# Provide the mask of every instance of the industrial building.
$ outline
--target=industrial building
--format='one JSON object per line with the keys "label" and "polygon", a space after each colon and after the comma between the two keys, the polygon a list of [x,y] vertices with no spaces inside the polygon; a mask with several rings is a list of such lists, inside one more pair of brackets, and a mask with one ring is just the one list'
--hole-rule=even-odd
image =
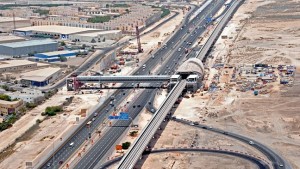
{"label": "industrial building", "polygon": [[31,23],[29,19],[27,19],[16,17],[15,18],[11,17],[0,17],[0,33],[3,32],[12,32],[13,29],[18,28],[26,27],[31,26]]}
{"label": "industrial building", "polygon": [[21,36],[46,36],[50,38],[69,39],[70,35],[77,34],[90,33],[95,32],[99,32],[102,30],[98,29],[86,28],[74,27],[62,26],[54,25],[50,25],[48,26],[34,26],[17,29],[14,30],[13,33],[18,35]]}
{"label": "industrial building", "polygon": [[0,55],[15,56],[27,56],[30,54],[38,53],[41,52],[45,52],[56,51],[58,48],[58,42],[48,39],[44,39],[46,40],[36,40],[24,41],[20,42],[8,43],[0,44]]}
{"label": "industrial building", "polygon": [[14,72],[28,69],[32,69],[37,68],[37,63],[25,60],[7,60],[3,61],[0,61],[0,73],[10,72]]}
{"label": "industrial building", "polygon": [[11,114],[18,111],[23,105],[23,100],[11,101],[0,100],[0,110],[1,116],[2,116],[6,115]]}
{"label": "industrial building", "polygon": [[61,61],[61,57],[65,57],[68,58],[72,57],[76,57],[76,56],[78,52],[79,51],[55,51],[53,52],[39,53],[34,55],[35,57],[33,58],[37,61],[41,61],[54,62]]}
{"label": "industrial building", "polygon": [[28,86],[32,86],[41,87],[45,86],[54,81],[59,77],[62,71],[61,72],[61,68],[56,68],[50,67],[48,68],[40,69],[28,72],[21,74],[20,79],[20,81],[23,85]]}
{"label": "industrial building", "polygon": [[92,42],[90,43],[102,42],[106,40],[117,40],[121,38],[122,37],[122,33],[121,30],[111,30],[109,31],[105,31],[89,33],[79,34],[75,34],[70,36],[70,40],[74,41],[85,42]]}

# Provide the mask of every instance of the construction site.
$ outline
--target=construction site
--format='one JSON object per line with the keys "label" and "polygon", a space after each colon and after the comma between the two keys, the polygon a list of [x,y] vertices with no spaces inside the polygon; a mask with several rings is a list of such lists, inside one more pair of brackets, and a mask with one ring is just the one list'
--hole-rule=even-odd
{"label": "construction site", "polygon": [[[283,157],[294,169],[300,169],[300,131],[299,100],[300,92],[299,88],[300,80],[299,72],[300,61],[300,40],[299,0],[276,0],[272,1],[246,0],[231,19],[206,57],[203,70],[203,79],[201,87],[194,92],[187,91],[182,98],[178,99],[172,108],[169,116],[164,120],[146,148],[151,150],[179,148],[194,148],[225,151],[256,157],[270,166],[272,161],[252,146],[256,141],[267,146]],[[26,162],[36,163],[42,159],[47,153],[51,152],[89,115],[108,99],[112,100],[115,89],[108,88],[121,86],[115,83],[88,83],[76,86],[74,81],[74,91],[70,91],[67,87],[61,89],[52,97],[26,114],[8,130],[1,132],[0,136],[6,143],[1,145],[0,168],[22,168]],[[129,44],[124,47],[118,47],[114,52],[110,52],[88,71],[81,74],[86,76],[103,75],[121,76],[129,75],[137,71],[139,67],[144,66],[147,59],[154,57],[153,53],[161,47],[178,27],[184,18],[184,10],[178,9],[171,12],[170,20],[150,32],[151,28],[141,31],[136,27],[136,39],[132,37],[123,37],[130,40]],[[175,151],[142,156],[136,165],[137,168],[152,169],[153,167],[178,169],[187,168],[200,168],[211,169],[220,168],[229,169],[233,168],[248,169],[259,167],[248,160],[230,155],[205,152],[185,152]],[[112,153],[108,155],[107,160],[112,160],[123,155],[127,152],[120,146],[124,143],[133,143],[151,119],[155,110],[150,110],[145,107],[135,119],[131,119],[131,125],[119,139],[116,147],[112,147]],[[93,148],[93,144],[100,140],[114,122],[107,118],[96,130],[68,160],[67,165],[60,168],[75,168],[83,155]],[[117,106],[114,112],[121,112],[126,111],[128,104],[136,100],[143,89],[136,88]],[[40,115],[47,106],[63,105],[63,111],[56,116],[48,117]],[[212,24],[191,48],[201,48],[212,33],[217,24]],[[153,104],[156,109],[163,103],[169,91],[164,87],[158,89]],[[228,133],[237,133],[254,139],[246,144],[228,136]],[[224,134],[210,131],[215,128],[222,129]],[[156,65],[153,71],[147,74],[153,74],[162,65]],[[151,26],[156,27],[163,20]],[[198,124],[208,126],[200,128]],[[109,168],[118,168],[116,164]],[[203,1],[195,1],[195,5]],[[222,13],[223,7],[217,14]],[[71,102],[64,104],[71,98]],[[103,85],[106,90],[100,89]]]}
{"label": "construction site", "polygon": [[[204,79],[203,88],[194,94],[187,94],[173,114],[176,119],[182,119],[222,129],[226,131],[245,135],[270,147],[285,158],[290,163],[292,168],[300,168],[299,158],[300,142],[298,106],[299,98],[299,45],[300,25],[298,13],[299,9],[299,1],[268,1],[248,0],[241,6],[226,27],[213,48],[206,61],[206,75]],[[265,156],[247,144],[244,144],[223,135],[197,129],[192,125],[186,125],[170,121],[162,133],[157,136],[158,140],[152,149],[180,147],[199,147],[222,150],[232,150],[237,152],[253,154],[269,161]],[[152,154],[137,164],[142,168],[151,168],[155,166],[161,168],[257,168],[246,160],[208,153],[175,153]]]}

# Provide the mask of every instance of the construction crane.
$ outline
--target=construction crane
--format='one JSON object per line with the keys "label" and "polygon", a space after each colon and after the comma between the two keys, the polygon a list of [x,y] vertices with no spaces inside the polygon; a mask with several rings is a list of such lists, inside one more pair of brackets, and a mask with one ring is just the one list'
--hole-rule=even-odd
{"label": "construction crane", "polygon": [[137,43],[138,49],[138,53],[142,53],[143,51],[142,46],[141,48],[140,35],[139,30],[137,25],[136,27],[136,31]]}

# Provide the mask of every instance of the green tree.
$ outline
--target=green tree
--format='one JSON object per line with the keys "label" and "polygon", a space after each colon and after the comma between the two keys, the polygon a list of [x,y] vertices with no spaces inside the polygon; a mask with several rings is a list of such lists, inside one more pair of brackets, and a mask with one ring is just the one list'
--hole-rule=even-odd
{"label": "green tree", "polygon": [[11,100],[10,96],[4,94],[0,94],[0,100],[11,101]]}
{"label": "green tree", "polygon": [[7,91],[9,91],[9,87],[6,85],[2,85],[1,88]]}
{"label": "green tree", "polygon": [[63,110],[61,106],[49,106],[51,107],[46,107],[45,112],[46,115],[51,116],[55,116],[56,114],[57,113],[62,111]]}
{"label": "green tree", "polygon": [[88,22],[95,23],[102,23],[107,22],[111,19],[110,16],[95,16],[97,17],[90,18],[86,21]]}
{"label": "green tree", "polygon": [[130,142],[124,142],[126,143],[122,143],[122,149],[124,149],[125,150],[129,148],[131,144]]}
{"label": "green tree", "polygon": [[67,58],[64,56],[59,56],[61,62],[63,62],[67,61]]}
{"label": "green tree", "polygon": [[163,7],[161,8],[162,12],[161,17],[162,18],[170,14],[170,10]]}
{"label": "green tree", "polygon": [[63,40],[60,44],[61,46],[65,46],[66,44]]}
{"label": "green tree", "polygon": [[37,105],[35,103],[31,103],[27,102],[25,105],[27,109],[28,108],[31,109],[36,107]]}

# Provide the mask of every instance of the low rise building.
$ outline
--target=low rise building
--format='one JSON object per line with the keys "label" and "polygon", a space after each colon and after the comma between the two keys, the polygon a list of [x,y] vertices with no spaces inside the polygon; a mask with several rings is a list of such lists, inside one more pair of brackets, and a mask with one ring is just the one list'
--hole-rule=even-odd
{"label": "low rise building", "polygon": [[54,81],[60,76],[62,71],[61,68],[56,68],[50,67],[48,68],[40,69],[28,72],[21,74],[20,79],[21,84],[25,85],[26,86],[32,86],[41,87],[45,86]]}
{"label": "low rise building", "polygon": [[27,56],[31,54],[42,52],[46,52],[55,51],[58,49],[58,42],[48,39],[44,40],[36,40],[24,41],[20,42],[8,43],[0,44],[0,55],[15,56]]}
{"label": "low rise building", "polygon": [[0,36],[0,44],[7,43],[18,42],[25,41],[25,39],[21,37],[15,36]]}
{"label": "low rise building", "polygon": [[33,69],[37,68],[37,63],[25,60],[7,60],[3,61],[0,61],[0,73],[10,72],[14,72],[28,69]]}
{"label": "low rise building", "polygon": [[13,29],[18,28],[26,27],[31,26],[30,20],[28,19],[21,18],[17,17],[13,18],[14,17],[0,17],[0,33],[3,32],[12,32]]}
{"label": "low rise building", "polygon": [[18,111],[23,105],[23,100],[11,101],[0,100],[0,112],[2,116],[5,115],[11,114]]}
{"label": "low rise building", "polygon": [[64,39],[69,39],[69,36],[74,34],[87,33],[97,32],[101,31],[100,29],[84,28],[76,27],[60,26],[56,25],[53,25],[49,26],[34,26],[22,28],[14,30],[14,34],[16,34],[26,36],[32,36],[47,35],[50,37]]}
{"label": "low rise building", "polygon": [[65,57],[68,58],[72,57],[76,57],[76,56],[78,52],[79,51],[68,51],[64,50],[66,51],[58,51],[42,53],[35,54],[35,58],[33,58],[37,61],[43,61],[52,62],[61,61],[61,57]]}
{"label": "low rise building", "polygon": [[12,98],[10,99],[20,99],[24,101],[26,103],[38,103],[44,100],[45,100],[44,94],[39,90],[35,89],[26,88],[21,91],[6,93],[4,93]]}
{"label": "low rise building", "polygon": [[108,31],[104,31],[91,33],[78,34],[75,34],[70,36],[70,40],[74,41],[85,42],[92,42],[90,43],[102,42],[106,40],[117,40],[121,38],[122,36],[122,32],[119,30],[112,30]]}

